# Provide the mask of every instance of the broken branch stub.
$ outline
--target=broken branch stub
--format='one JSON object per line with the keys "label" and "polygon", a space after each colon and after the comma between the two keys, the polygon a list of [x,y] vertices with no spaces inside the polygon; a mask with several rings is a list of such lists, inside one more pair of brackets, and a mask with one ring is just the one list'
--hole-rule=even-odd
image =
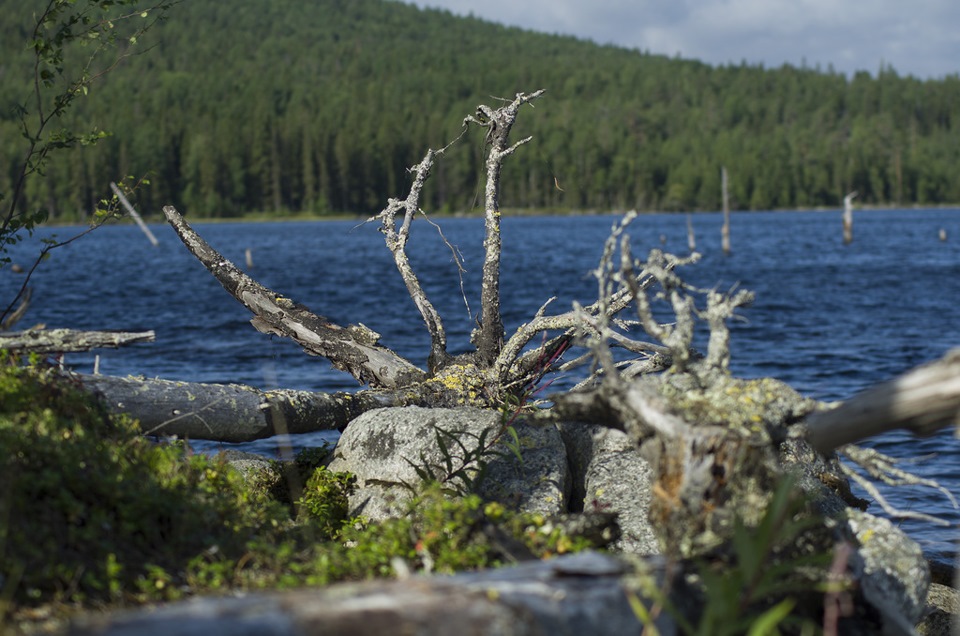
{"label": "broken branch stub", "polygon": [[345,328],[335,324],[258,283],[217,252],[191,228],[173,206],[166,206],[163,210],[167,219],[189,251],[194,255],[230,294],[254,314],[251,323],[261,332],[288,337],[302,346],[307,353],[328,358],[335,368],[348,372],[359,381],[372,387],[393,389],[420,381],[427,376],[424,372],[389,349],[377,345],[370,330],[359,328]]}

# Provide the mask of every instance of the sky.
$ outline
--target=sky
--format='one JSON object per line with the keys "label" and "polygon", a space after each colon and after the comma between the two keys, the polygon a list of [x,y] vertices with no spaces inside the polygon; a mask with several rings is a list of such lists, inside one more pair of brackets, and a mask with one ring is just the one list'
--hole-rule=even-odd
{"label": "sky", "polygon": [[875,75],[881,67],[891,67],[901,76],[911,75],[925,79],[960,73],[960,0],[405,0],[414,5],[446,9],[458,15],[468,15],[537,31],[562,34],[654,53],[700,60],[714,65],[745,62],[774,69],[786,63],[825,70],[829,67],[849,75],[862,70]]}

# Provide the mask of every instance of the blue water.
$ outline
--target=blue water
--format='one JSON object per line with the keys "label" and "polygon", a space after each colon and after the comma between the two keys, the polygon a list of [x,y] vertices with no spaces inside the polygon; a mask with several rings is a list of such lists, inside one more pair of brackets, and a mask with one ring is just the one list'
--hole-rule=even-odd
{"label": "blue water", "polygon": [[[775,376],[805,394],[823,400],[843,399],[960,346],[960,210],[893,210],[857,212],[853,245],[841,244],[839,212],[733,213],[731,256],[720,253],[719,214],[697,214],[692,218],[702,262],[683,271],[686,280],[703,287],[742,287],[756,292],[757,300],[732,327],[732,372],[745,377]],[[161,243],[154,249],[135,226],[108,226],[54,253],[33,277],[34,301],[20,328],[42,323],[50,327],[157,331],[156,343],[100,352],[102,373],[325,391],[355,389],[357,383],[321,359],[304,355],[295,344],[258,333],[248,323],[249,313],[220,288],[165,225],[151,226]],[[382,334],[382,343],[421,365],[428,354],[429,338],[375,226],[340,221],[245,224],[197,224],[198,231],[229,259],[242,266],[246,249],[252,250],[253,275],[264,284],[340,324],[362,322]],[[505,218],[503,224],[503,311],[508,332],[531,317],[546,299],[555,295],[554,312],[566,311],[574,300],[589,303],[596,299],[596,283],[589,273],[596,265],[615,216]],[[440,219],[445,238],[463,254],[465,300],[450,250],[433,227],[418,221],[407,249],[429,295],[445,319],[452,353],[466,351],[479,303],[482,223],[481,219]],[[906,468],[934,479],[960,496],[960,445],[949,430],[922,441],[900,433],[889,433],[872,442],[879,450],[914,461]],[[952,552],[960,516],[941,493],[924,488],[885,489],[893,504],[950,519],[951,529],[908,520],[901,525],[934,556]],[[637,218],[630,232],[636,256],[653,247],[687,253],[686,215],[650,215]],[[22,279],[5,268],[0,274],[0,298],[7,298]],[[82,371],[92,371],[93,354],[74,354],[66,362]],[[26,266],[37,245],[28,241],[13,251],[14,260]],[[268,439],[245,447],[266,454],[276,452],[277,442]],[[324,436],[311,436],[296,443],[317,444]],[[59,239],[71,236],[72,228],[57,228]],[[554,386],[566,387],[577,378],[560,378]],[[942,228],[949,240],[937,239]]]}

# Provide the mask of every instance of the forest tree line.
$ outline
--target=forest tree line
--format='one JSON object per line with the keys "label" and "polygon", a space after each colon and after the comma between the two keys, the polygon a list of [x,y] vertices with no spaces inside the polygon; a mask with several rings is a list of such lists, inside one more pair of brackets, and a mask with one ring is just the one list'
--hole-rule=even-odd
{"label": "forest tree line", "polygon": [[[733,208],[768,209],[841,205],[845,193],[857,190],[859,203],[878,205],[959,203],[960,191],[960,76],[923,81],[886,67],[848,77],[831,69],[737,65],[718,66],[506,27],[387,0],[246,0],[234,3],[183,0],[140,48],[96,85],[71,113],[69,124],[84,130],[95,127],[112,133],[98,144],[53,157],[43,178],[29,181],[22,206],[48,209],[54,219],[87,215],[109,191],[109,183],[130,175],[151,181],[136,193],[136,205],[148,216],[170,203],[194,216],[227,217],[251,213],[372,214],[391,197],[404,195],[411,167],[429,147],[440,148],[460,134],[462,120],[481,103],[499,107],[498,99],[545,87],[534,114],[517,123],[516,138],[532,134],[535,140],[507,161],[501,199],[506,207],[557,210],[717,210],[720,206],[720,169],[728,169]],[[29,96],[32,67],[29,45],[32,15],[41,0],[0,0],[5,19],[0,43],[0,192],[8,192],[22,156],[17,109]],[[481,175],[485,153],[483,137],[474,131],[440,159],[421,202],[431,211],[462,211],[482,206]]]}

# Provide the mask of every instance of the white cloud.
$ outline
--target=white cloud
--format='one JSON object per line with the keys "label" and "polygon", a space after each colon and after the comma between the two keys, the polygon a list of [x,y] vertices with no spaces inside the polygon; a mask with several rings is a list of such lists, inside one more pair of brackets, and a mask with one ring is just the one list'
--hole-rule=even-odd
{"label": "white cloud", "polygon": [[677,54],[715,64],[746,62],[776,68],[784,63],[831,66],[847,74],[858,70],[877,71],[881,64],[891,65],[900,73],[932,78],[960,72],[960,40],[953,32],[960,23],[960,4],[954,0],[722,0],[454,0],[417,0],[414,4],[441,7],[463,15],[470,13],[485,19],[541,31],[566,34],[672,56]]}

